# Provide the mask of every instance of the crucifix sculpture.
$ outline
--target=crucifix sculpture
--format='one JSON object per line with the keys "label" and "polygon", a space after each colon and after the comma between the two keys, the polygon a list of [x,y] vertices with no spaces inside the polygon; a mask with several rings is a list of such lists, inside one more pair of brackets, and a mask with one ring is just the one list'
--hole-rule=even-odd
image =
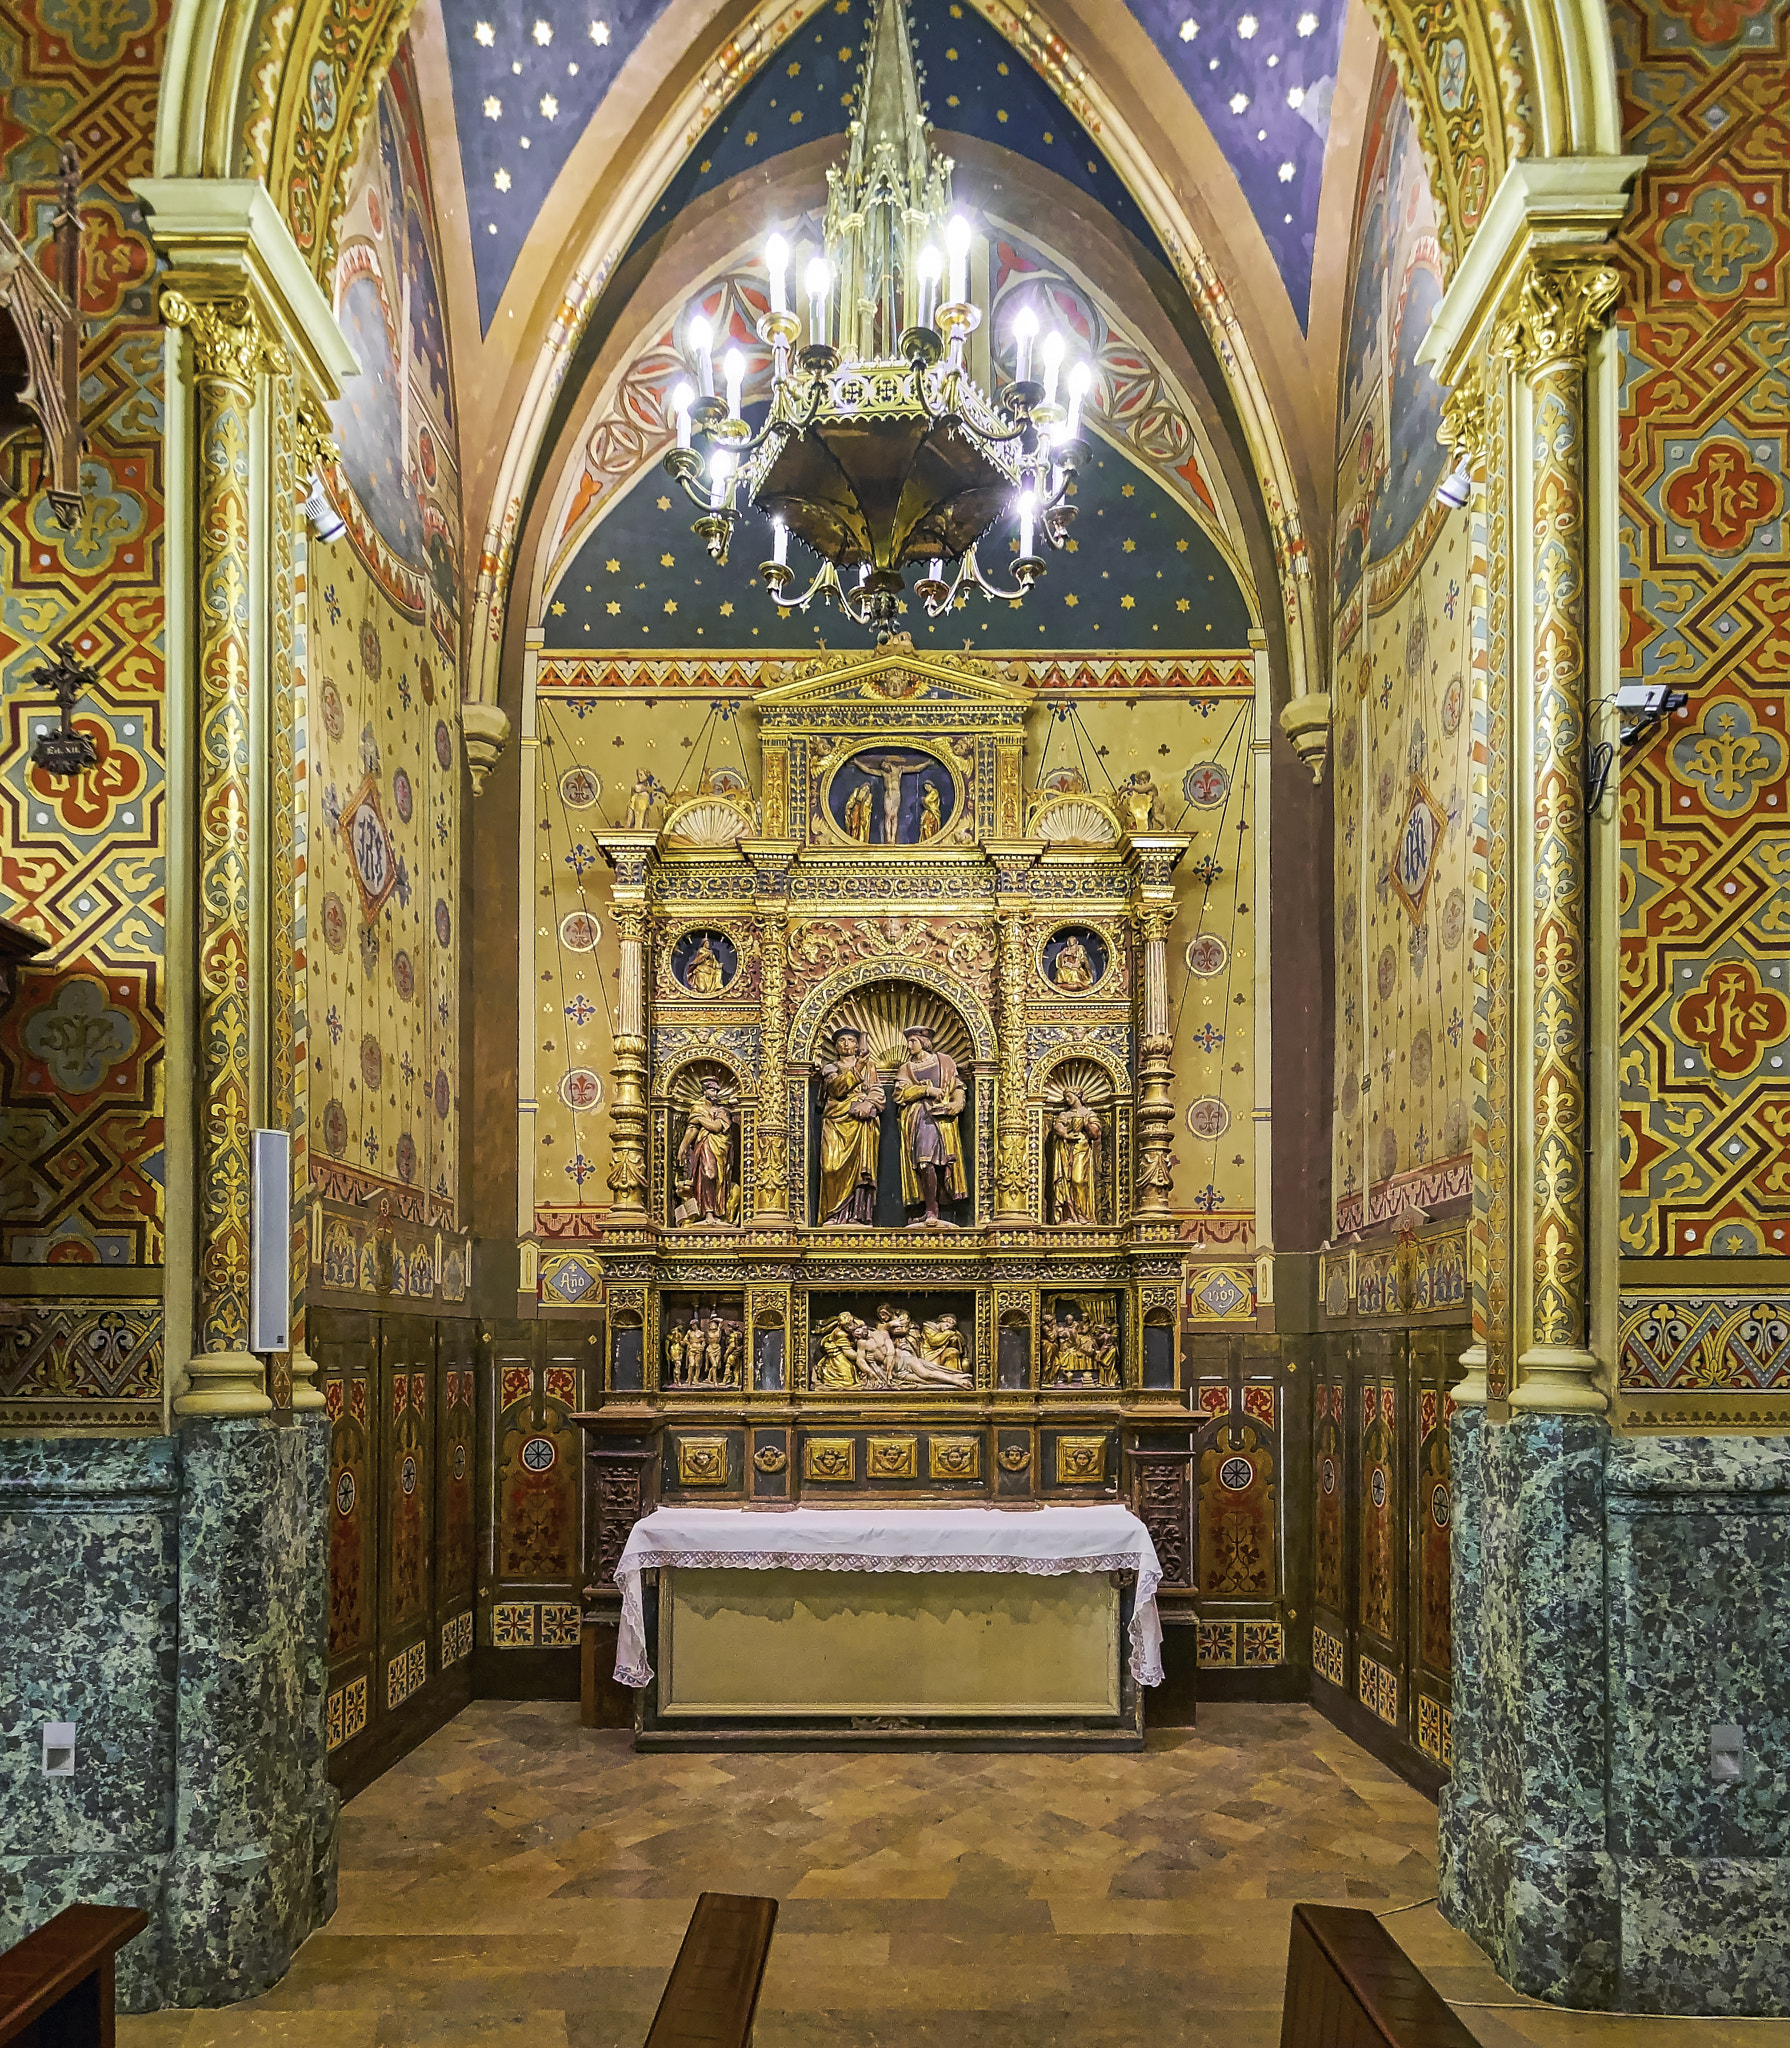
{"label": "crucifix sculpture", "polygon": [[91,736],[74,728],[71,713],[82,691],[99,687],[100,677],[96,667],[77,660],[66,638],[53,643],[54,661],[32,671],[28,679],[33,686],[53,692],[60,712],[59,727],[40,732],[31,751],[34,764],[51,775],[74,775],[97,765],[97,753]]}

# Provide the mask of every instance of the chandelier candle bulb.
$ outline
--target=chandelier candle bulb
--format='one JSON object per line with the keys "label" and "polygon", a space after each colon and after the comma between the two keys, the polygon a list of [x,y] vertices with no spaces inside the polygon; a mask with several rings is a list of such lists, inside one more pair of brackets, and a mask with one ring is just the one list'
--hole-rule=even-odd
{"label": "chandelier candle bulb", "polygon": [[711,325],[705,318],[699,317],[690,323],[689,340],[697,355],[697,369],[700,394],[705,399],[714,397],[712,342],[713,337]]}
{"label": "chandelier candle bulb", "polygon": [[742,391],[745,366],[743,354],[737,348],[729,349],[724,359],[727,413],[730,419],[742,419]]}
{"label": "chandelier candle bulb", "polygon": [[971,230],[967,219],[958,214],[952,218],[946,229],[946,243],[949,260],[949,301],[955,305],[967,302],[968,257],[971,241]]}
{"label": "chandelier candle bulb", "polygon": [[787,525],[782,519],[774,519],[772,523],[773,548],[772,553],[773,563],[780,567],[787,567],[788,545]]}
{"label": "chandelier candle bulb", "polygon": [[1071,441],[1079,437],[1083,402],[1091,384],[1091,370],[1087,362],[1079,362],[1072,368],[1067,381],[1069,403],[1065,429],[1065,438]]}
{"label": "chandelier candle bulb", "polygon": [[1055,404],[1058,381],[1065,345],[1062,335],[1053,330],[1044,339],[1041,350],[1043,366],[1043,403],[1049,407]]}
{"label": "chandelier candle bulb", "polygon": [[671,401],[674,415],[678,450],[687,451],[691,448],[691,409],[695,395],[693,388],[686,382],[680,382],[673,391]]}
{"label": "chandelier candle bulb", "polygon": [[765,254],[769,276],[770,309],[773,315],[782,315],[788,312],[787,295],[788,246],[782,236],[774,234],[767,241]]}
{"label": "chandelier candle bulb", "polygon": [[935,557],[930,559],[928,572],[929,580],[936,583],[942,581],[943,563],[942,558]]}
{"label": "chandelier candle bulb", "polygon": [[1015,366],[1015,382],[1022,383],[1028,381],[1032,346],[1037,332],[1037,317],[1028,305],[1021,308],[1014,320],[1014,332],[1016,349]]}
{"label": "chandelier candle bulb", "polygon": [[942,268],[942,262],[937,248],[929,243],[922,247],[918,260],[918,271],[920,282],[920,294],[918,326],[929,327],[933,324],[938,284]]}
{"label": "chandelier candle bulb", "polygon": [[1034,530],[1034,495],[1028,491],[1020,496],[1018,503],[1019,523],[1019,555],[1024,559],[1033,555]]}
{"label": "chandelier candle bulb", "polygon": [[807,265],[805,280],[809,309],[809,338],[811,346],[822,347],[828,344],[827,300],[830,283],[830,273],[826,261],[816,258]]}
{"label": "chandelier candle bulb", "polygon": [[725,506],[730,495],[730,481],[734,466],[734,457],[725,450],[716,450],[710,459],[711,485],[711,509],[719,511]]}

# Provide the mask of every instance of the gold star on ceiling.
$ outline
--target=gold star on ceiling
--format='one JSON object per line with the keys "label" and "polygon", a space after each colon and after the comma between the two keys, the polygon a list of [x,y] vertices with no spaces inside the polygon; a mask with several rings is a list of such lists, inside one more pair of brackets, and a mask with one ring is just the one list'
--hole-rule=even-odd
{"label": "gold star on ceiling", "polygon": [[1135,486],[1130,483],[1126,483],[1121,486],[1122,496],[1129,499],[1135,495]]}
{"label": "gold star on ceiling", "polygon": [[1135,600],[1130,594],[1126,594],[1121,597],[1120,603],[1123,609],[1129,610],[1135,608]]}
{"label": "gold star on ceiling", "polygon": [[1135,552],[1136,548],[1136,544],[1135,540],[1131,538],[1126,538],[1122,544],[1122,550],[1128,553]]}
{"label": "gold star on ceiling", "polygon": [[732,617],[734,610],[734,604],[730,601],[725,601],[719,607],[720,615],[724,617]]}
{"label": "gold star on ceiling", "polygon": [[1177,611],[1185,614],[1190,608],[1190,601],[1184,597],[1176,601]]}
{"label": "gold star on ceiling", "polygon": [[563,602],[557,600],[552,603],[551,609],[552,615],[556,617],[564,615],[566,607]]}
{"label": "gold star on ceiling", "polygon": [[1184,553],[1188,551],[1189,547],[1189,541],[1184,537],[1177,540],[1176,545],[1178,552]]}
{"label": "gold star on ceiling", "polygon": [[657,508],[661,511],[669,511],[671,508],[671,502],[668,496],[661,496],[657,501]]}
{"label": "gold star on ceiling", "polygon": [[674,566],[674,557],[669,553],[663,553],[660,558],[660,567],[669,568]]}
{"label": "gold star on ceiling", "polygon": [[608,572],[613,573],[618,572],[620,568],[619,560],[615,558],[610,558],[605,562],[605,567]]}
{"label": "gold star on ceiling", "polygon": [[611,616],[619,615],[622,607],[618,601],[610,600],[606,606],[607,613]]}
{"label": "gold star on ceiling", "polygon": [[664,610],[667,615],[672,615],[676,613],[678,608],[676,599],[667,599],[664,604]]}

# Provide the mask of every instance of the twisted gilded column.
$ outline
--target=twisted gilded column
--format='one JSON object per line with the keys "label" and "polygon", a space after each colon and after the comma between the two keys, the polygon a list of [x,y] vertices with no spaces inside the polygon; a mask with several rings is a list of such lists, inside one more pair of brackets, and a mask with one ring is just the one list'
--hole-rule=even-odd
{"label": "twisted gilded column", "polygon": [[199,304],[172,290],[161,296],[163,319],[187,333],[197,405],[197,916],[198,999],[195,1019],[200,1153],[196,1178],[197,1300],[189,1386],[174,1405],[181,1414],[252,1414],[270,1409],[261,1360],[247,1349],[250,1272],[251,973],[250,888],[250,430],[255,382],[267,352],[267,341],[246,297]]}
{"label": "twisted gilded column", "polygon": [[[1040,850],[1036,843],[992,843],[988,849],[997,866],[996,908],[998,957],[997,1022],[999,1037],[999,1075],[996,1120],[994,1211],[997,1222],[1019,1222],[1033,1216],[1027,1121],[1027,982],[1030,948],[1030,899],[1024,888],[1025,871]],[[1037,1211],[1042,1220],[1049,1221],[1048,1203]]]}
{"label": "twisted gilded column", "polygon": [[647,875],[656,834],[640,832],[600,836],[599,847],[614,873],[613,904],[620,950],[620,970],[615,1039],[614,1091],[610,1111],[612,1159],[606,1181],[612,1195],[611,1216],[620,1223],[648,1224],[648,1086],[646,974],[645,969]]}
{"label": "twisted gilded column", "polygon": [[1138,978],[1136,995],[1138,1099],[1135,1112],[1136,1150],[1133,1203],[1133,1221],[1155,1227],[1146,1234],[1161,1236],[1171,1214],[1174,1124],[1172,1046],[1167,987],[1167,934],[1175,914],[1172,873],[1191,841],[1182,836],[1132,834],[1126,845],[1133,876],[1132,919],[1137,941]]}
{"label": "twisted gilded column", "polygon": [[1513,950],[1515,965],[1528,976],[1520,998],[1526,1028],[1514,1033],[1518,1140],[1527,1132],[1527,1229],[1513,1217],[1513,1240],[1529,1261],[1511,1405],[1553,1411],[1602,1410],[1606,1399],[1594,1382],[1598,1363],[1589,1349],[1588,1206],[1589,890],[1586,796],[1588,757],[1588,564],[1586,380],[1587,348],[1619,299],[1619,274],[1599,260],[1531,261],[1494,343],[1526,385],[1529,431],[1526,776],[1529,852],[1514,871],[1530,874],[1527,943]]}
{"label": "twisted gilded column", "polygon": [[[753,1216],[754,1226],[775,1229],[789,1224],[791,1205],[789,1178],[789,1090],[785,1079],[788,1026],[786,986],[788,930],[787,913],[787,857],[760,868],[762,893],[758,897],[760,966],[760,1049]],[[755,842],[747,847],[749,858],[760,849]]]}

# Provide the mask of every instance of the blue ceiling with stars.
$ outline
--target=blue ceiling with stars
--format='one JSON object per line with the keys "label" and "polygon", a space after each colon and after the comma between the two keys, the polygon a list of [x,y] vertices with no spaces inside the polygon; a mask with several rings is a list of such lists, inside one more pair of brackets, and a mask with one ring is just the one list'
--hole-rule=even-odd
{"label": "blue ceiling with stars", "polygon": [[[642,36],[664,10],[667,0],[522,0],[443,0],[482,323],[488,329],[523,244],[572,148]],[[1257,0],[1258,12],[1205,0],[1130,0],[1130,5],[1233,165],[1303,325],[1307,315],[1323,153],[1346,0]],[[910,0],[913,41],[938,146],[960,133],[1027,157],[1086,192],[1152,250],[1157,245],[1141,213],[1099,148],[1030,66],[963,0]],[[863,0],[835,0],[761,69],[692,151],[641,233],[654,234],[696,195],[815,138],[844,137],[867,21]]]}
{"label": "blue ceiling with stars", "polygon": [[[899,623],[919,645],[957,651],[966,643],[1016,651],[1030,643],[1104,651],[1238,649],[1247,646],[1250,611],[1230,566],[1184,508],[1145,472],[1104,444],[1078,478],[1072,550],[1048,551],[1046,573],[1021,605],[970,596],[937,621],[913,603]],[[871,643],[876,635],[822,602],[783,617],[755,577],[756,565],[769,553],[768,524],[749,513],[736,530],[727,569],[716,569],[689,525],[694,513],[676,485],[656,466],[644,472],[590,536],[561,577],[547,607],[546,642],[554,650],[639,648],[645,650],[792,648],[824,639],[832,648]],[[999,528],[979,549],[990,581],[1009,581],[1010,537]],[[815,564],[791,558],[803,583]]]}

